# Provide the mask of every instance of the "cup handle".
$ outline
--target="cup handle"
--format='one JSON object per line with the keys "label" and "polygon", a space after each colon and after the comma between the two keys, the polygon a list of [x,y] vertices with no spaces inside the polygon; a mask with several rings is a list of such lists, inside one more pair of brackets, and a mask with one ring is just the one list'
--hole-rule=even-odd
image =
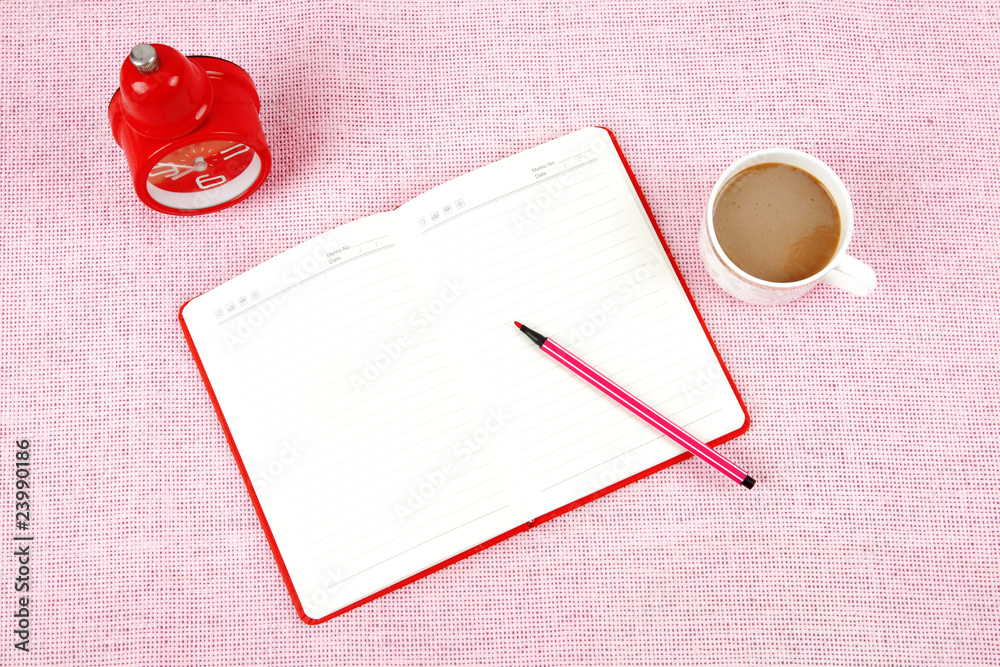
{"label": "cup handle", "polygon": [[838,264],[822,278],[822,282],[838,287],[846,291],[859,296],[867,296],[874,290],[877,281],[875,272],[866,264],[848,255],[844,255]]}

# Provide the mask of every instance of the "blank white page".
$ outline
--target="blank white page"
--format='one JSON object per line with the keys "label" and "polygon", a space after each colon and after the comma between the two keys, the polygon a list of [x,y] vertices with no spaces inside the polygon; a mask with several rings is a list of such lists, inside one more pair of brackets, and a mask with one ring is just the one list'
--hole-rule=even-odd
{"label": "blank white page", "polygon": [[433,314],[445,292],[426,293],[414,274],[412,253],[392,235],[392,212],[352,222],[286,252],[190,302],[182,312],[289,575],[307,615],[318,619],[517,526],[526,512],[486,450],[477,441],[477,431],[494,423],[470,404],[462,372],[434,332]]}
{"label": "blank white page", "polygon": [[444,316],[466,373],[479,378],[477,400],[509,415],[509,420],[492,445],[503,452],[521,493],[530,498],[533,519],[684,452],[681,448],[547,356],[513,326],[516,319],[551,337],[705,442],[740,429],[746,417],[644,210],[609,134],[601,128],[587,128],[464,175],[413,200],[397,210],[422,257],[421,267],[439,281],[444,277],[465,287],[463,294]]}

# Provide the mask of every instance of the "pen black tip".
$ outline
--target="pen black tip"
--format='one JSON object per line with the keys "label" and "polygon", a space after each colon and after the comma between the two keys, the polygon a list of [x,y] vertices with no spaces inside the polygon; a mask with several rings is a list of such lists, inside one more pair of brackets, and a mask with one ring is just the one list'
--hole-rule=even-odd
{"label": "pen black tip", "polygon": [[745,488],[752,489],[756,482],[753,478],[747,475],[741,483]]}
{"label": "pen black tip", "polygon": [[546,342],[547,338],[526,326],[523,325],[519,322],[515,322],[520,331],[536,344],[540,347]]}

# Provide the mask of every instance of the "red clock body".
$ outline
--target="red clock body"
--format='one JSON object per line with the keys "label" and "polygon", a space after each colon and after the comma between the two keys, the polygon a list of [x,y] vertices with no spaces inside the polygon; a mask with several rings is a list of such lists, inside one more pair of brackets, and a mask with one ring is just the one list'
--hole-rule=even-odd
{"label": "red clock body", "polygon": [[203,56],[186,57],[170,47],[158,44],[136,46],[122,65],[120,78],[121,86],[111,100],[108,113],[114,137],[125,153],[136,193],[147,206],[164,213],[179,215],[196,215],[224,209],[248,197],[266,180],[271,168],[271,157],[259,119],[260,102],[251,78],[243,69],[226,60]]}

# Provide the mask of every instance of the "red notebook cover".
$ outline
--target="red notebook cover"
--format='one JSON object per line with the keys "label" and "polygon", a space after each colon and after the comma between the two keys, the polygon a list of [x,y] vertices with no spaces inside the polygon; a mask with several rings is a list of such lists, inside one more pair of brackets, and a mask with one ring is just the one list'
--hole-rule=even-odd
{"label": "red notebook cover", "polygon": [[[297,594],[244,464],[183,316],[185,303],[179,310],[179,320],[186,339],[217,414],[235,460],[297,613],[304,623],[319,624],[345,613],[473,555],[532,527],[545,522],[691,457],[689,453],[682,454],[601,489],[495,537],[340,609],[320,619],[315,619],[307,615]],[[667,257],[684,291],[725,376],[746,418],[739,428],[706,444],[713,448],[748,431],[750,421],[745,404],[718,350],[660,229],[614,134],[608,128],[600,127],[607,131]]]}

